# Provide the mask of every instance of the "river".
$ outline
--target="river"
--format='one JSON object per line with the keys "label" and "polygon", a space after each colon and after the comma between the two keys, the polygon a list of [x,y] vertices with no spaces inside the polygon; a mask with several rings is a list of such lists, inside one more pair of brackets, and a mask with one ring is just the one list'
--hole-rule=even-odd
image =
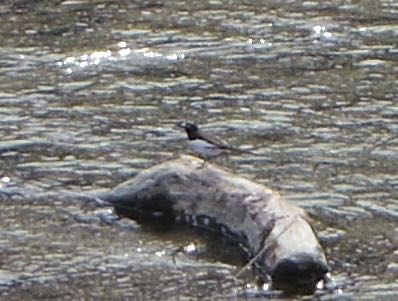
{"label": "river", "polygon": [[[309,214],[325,250],[334,280],[339,288],[333,291],[319,290],[310,298],[320,300],[395,300],[398,293],[398,28],[398,4],[394,0],[308,1],[249,1],[245,0],[173,1],[70,0],[61,1],[5,0],[0,5],[0,190],[0,300],[256,300],[260,298],[286,300],[290,298],[271,290],[257,290],[247,277],[235,277],[241,264],[227,259],[230,247],[213,246],[210,240],[187,229],[164,231],[143,227],[131,220],[117,218],[111,208],[102,208],[62,195],[66,192],[84,193],[93,190],[112,187],[134,176],[141,170],[187,152],[184,133],[176,125],[176,121],[192,121],[235,146],[254,150],[262,156],[232,156],[218,160],[227,169],[278,191],[288,200],[304,208]],[[196,243],[208,251],[199,259],[180,253],[173,259],[173,250]],[[25,193],[11,197],[6,193],[13,188]],[[45,197],[46,193],[59,193],[59,198]],[[220,259],[219,248],[228,249]]]}

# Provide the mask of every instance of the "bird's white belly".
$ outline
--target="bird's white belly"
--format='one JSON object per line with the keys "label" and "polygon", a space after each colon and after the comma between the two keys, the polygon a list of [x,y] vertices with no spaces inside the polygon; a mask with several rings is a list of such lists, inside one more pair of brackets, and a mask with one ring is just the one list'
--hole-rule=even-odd
{"label": "bird's white belly", "polygon": [[200,156],[204,158],[209,158],[217,156],[221,154],[222,153],[222,149],[205,141],[201,140],[193,140],[188,142],[191,149],[195,154]]}

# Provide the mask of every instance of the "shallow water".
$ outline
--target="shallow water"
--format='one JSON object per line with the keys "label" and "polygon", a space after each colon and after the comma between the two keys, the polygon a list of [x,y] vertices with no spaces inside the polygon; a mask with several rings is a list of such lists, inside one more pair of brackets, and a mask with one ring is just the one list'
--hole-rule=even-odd
{"label": "shallow water", "polygon": [[[157,232],[148,230],[127,219],[116,220],[111,211],[62,195],[66,191],[81,193],[94,189],[111,187],[130,178],[143,169],[186,152],[185,135],[175,124],[177,120],[191,120],[236,146],[254,149],[262,156],[232,156],[219,162],[237,173],[277,190],[289,200],[303,207],[310,213],[325,248],[333,276],[341,289],[337,292],[318,291],[313,299],[393,300],[398,293],[398,206],[397,199],[398,177],[398,90],[397,71],[398,5],[393,1],[267,1],[182,1],[164,4],[156,1],[19,1],[2,1],[0,35],[0,145],[1,189],[24,191],[24,197],[2,195],[0,206],[0,295],[6,300],[67,299],[236,300],[256,299],[256,292],[246,287],[247,279],[234,276],[240,267],[227,260],[220,262],[215,254],[197,260],[180,254],[174,264],[170,254],[176,249],[199,237],[184,231]],[[265,291],[266,298],[285,299],[276,292]],[[48,192],[59,192],[59,198],[45,197]]]}

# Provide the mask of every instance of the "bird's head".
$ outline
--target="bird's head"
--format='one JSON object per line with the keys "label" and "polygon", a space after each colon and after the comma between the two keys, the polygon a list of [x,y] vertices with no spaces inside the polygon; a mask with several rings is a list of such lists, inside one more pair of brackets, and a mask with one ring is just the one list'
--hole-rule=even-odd
{"label": "bird's head", "polygon": [[198,126],[196,124],[188,122],[181,122],[177,123],[177,127],[178,126],[185,129],[186,132],[189,140],[193,140],[197,139],[201,137],[200,134]]}

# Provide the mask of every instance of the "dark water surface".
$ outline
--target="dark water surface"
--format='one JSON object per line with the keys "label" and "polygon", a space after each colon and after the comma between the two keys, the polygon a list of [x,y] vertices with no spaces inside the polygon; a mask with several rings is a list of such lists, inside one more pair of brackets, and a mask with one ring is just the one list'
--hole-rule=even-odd
{"label": "dark water surface", "polygon": [[[95,189],[111,187],[132,177],[140,170],[185,152],[184,135],[174,124],[179,120],[192,120],[236,146],[252,148],[262,156],[234,156],[220,162],[229,169],[277,190],[289,200],[303,207],[310,213],[325,248],[334,279],[342,290],[330,292],[320,290],[311,298],[323,300],[396,300],[398,288],[398,3],[393,0],[369,1],[248,1],[244,0],[184,1],[17,1],[0,2],[0,188],[6,192],[16,188],[25,196],[0,197],[0,298],[6,300],[141,300],[233,300],[286,299],[274,291],[265,291],[259,297],[244,278],[234,277],[240,267],[229,262],[178,255],[174,264],[171,252],[197,238],[188,231],[150,231],[127,219],[116,220],[110,209],[97,207],[62,194],[66,191],[80,193]],[[59,197],[45,197],[50,193],[59,192]]]}

